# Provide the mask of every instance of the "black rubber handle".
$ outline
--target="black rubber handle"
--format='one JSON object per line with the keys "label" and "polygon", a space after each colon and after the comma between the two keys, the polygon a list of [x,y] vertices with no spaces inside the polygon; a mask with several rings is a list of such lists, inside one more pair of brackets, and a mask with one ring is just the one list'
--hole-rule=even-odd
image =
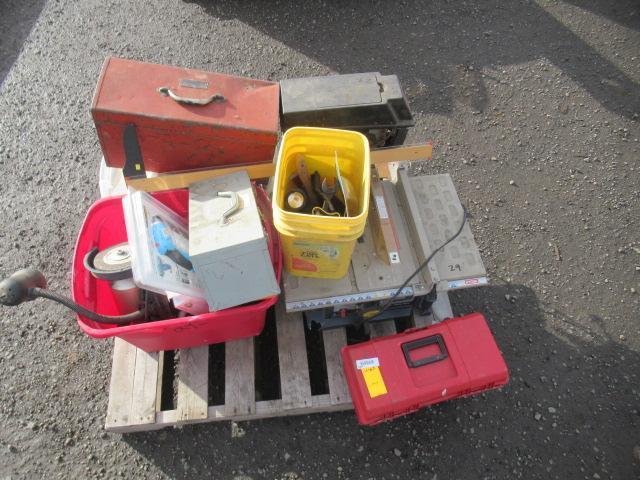
{"label": "black rubber handle", "polygon": [[[411,368],[416,368],[437,362],[445,359],[449,356],[442,335],[437,334],[432,336],[423,338],[402,344],[402,348],[407,365]],[[411,359],[410,352],[419,348],[433,344],[437,344],[440,350],[440,353],[414,361]]]}
{"label": "black rubber handle", "polygon": [[124,129],[123,136],[123,145],[125,157],[125,162],[122,170],[124,178],[145,178],[146,174],[145,167],[141,152],[136,130],[136,126],[133,124],[127,124]]}

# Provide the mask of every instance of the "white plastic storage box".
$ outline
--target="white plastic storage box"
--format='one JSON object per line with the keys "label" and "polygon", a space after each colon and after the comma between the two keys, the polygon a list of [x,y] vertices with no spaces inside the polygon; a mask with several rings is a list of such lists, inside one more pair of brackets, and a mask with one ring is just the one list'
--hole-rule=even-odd
{"label": "white plastic storage box", "polygon": [[198,280],[188,256],[188,229],[185,220],[172,210],[145,192],[130,189],[128,195],[124,195],[122,202],[128,241],[131,249],[133,278],[135,283],[141,288],[163,294],[171,292],[201,299],[205,295],[200,287]]}
{"label": "white plastic storage box", "polygon": [[263,228],[250,179],[245,170],[192,184],[190,188],[189,203],[189,252],[191,260],[211,311],[221,310],[279,294],[280,290],[277,282],[268,248],[268,240]]}

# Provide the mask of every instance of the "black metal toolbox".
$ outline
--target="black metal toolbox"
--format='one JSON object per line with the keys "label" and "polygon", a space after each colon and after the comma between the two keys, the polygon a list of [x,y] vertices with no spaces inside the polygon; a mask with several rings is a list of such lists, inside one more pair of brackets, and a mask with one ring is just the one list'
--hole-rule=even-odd
{"label": "black metal toolbox", "polygon": [[296,126],[310,126],[339,128],[359,131],[367,136],[372,146],[378,146],[402,144],[406,136],[408,128],[414,125],[414,121],[397,76],[371,72],[330,76],[289,79],[280,81],[281,103],[281,118],[283,130]]}

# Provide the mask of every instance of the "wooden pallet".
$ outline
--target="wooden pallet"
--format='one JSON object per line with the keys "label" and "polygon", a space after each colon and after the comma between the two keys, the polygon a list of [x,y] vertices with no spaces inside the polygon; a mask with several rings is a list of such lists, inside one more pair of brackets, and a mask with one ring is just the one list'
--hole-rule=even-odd
{"label": "wooden pallet", "polygon": [[[178,354],[179,360],[173,369],[176,379],[168,379],[165,370],[165,352],[147,353],[120,339],[115,340],[106,422],[106,430],[120,433],[151,430],[188,424],[226,420],[250,420],[269,417],[338,411],[352,408],[351,398],[344,378],[339,351],[347,342],[346,330],[342,328],[322,332],[322,340],[328,393],[312,394],[304,324],[301,313],[286,314],[281,301],[275,308],[275,320],[277,336],[277,360],[279,365],[280,399],[256,401],[255,378],[255,347],[253,338],[227,342],[224,347],[224,393],[224,404],[209,405],[209,346],[181,350]],[[441,319],[452,316],[448,297],[443,293],[434,306],[435,317]],[[371,337],[396,333],[396,327],[393,321],[371,324]],[[162,400],[167,388],[175,389],[175,408],[163,409]],[[434,317],[413,316],[414,326],[424,326],[434,322]]]}

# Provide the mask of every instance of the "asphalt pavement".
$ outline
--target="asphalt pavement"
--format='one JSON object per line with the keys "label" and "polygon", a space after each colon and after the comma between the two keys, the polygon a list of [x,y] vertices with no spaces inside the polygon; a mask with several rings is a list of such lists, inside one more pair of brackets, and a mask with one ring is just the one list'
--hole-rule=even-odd
{"label": "asphalt pavement", "polygon": [[0,277],[28,265],[45,271],[52,289],[68,294],[73,246],[86,209],[98,198],[98,167],[101,154],[89,108],[101,65],[108,55],[274,80],[303,76],[370,71],[398,74],[417,122],[406,142],[435,141],[433,161],[411,165],[412,174],[450,173],[472,216],[471,224],[487,267],[491,286],[452,294],[454,313],[484,312],[509,367],[512,379],[505,388],[470,398],[448,402],[375,427],[359,427],[352,412],[271,419],[240,424],[245,436],[234,436],[226,422],[124,436],[103,432],[113,342],[88,339],[63,307],[39,301],[0,311],[0,479],[64,478],[379,479],[640,479],[640,86],[640,6],[633,0],[460,1],[258,2],[48,0],[32,2],[4,1],[0,6]]}

